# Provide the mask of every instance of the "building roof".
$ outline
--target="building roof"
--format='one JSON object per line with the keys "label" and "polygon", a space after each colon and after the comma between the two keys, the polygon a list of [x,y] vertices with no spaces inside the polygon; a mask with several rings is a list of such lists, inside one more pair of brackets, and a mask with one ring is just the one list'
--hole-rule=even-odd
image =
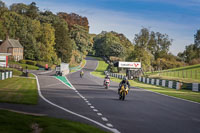
{"label": "building roof", "polygon": [[9,39],[8,40],[8,41],[13,48],[22,48],[24,47],[20,44],[19,40]]}

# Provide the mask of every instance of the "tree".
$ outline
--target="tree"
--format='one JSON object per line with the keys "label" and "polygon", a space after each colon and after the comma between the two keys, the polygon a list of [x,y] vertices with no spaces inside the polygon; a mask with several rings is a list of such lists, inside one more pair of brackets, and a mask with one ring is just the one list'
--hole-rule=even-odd
{"label": "tree", "polygon": [[39,11],[38,7],[37,7],[35,2],[32,2],[28,7],[28,9],[26,13],[27,16],[33,19],[35,19],[38,15],[38,11]]}
{"label": "tree", "polygon": [[103,32],[95,37],[94,38],[94,48],[96,52],[94,53],[98,56],[106,56],[110,58],[112,56],[123,58],[125,61],[125,59],[129,54],[132,49],[133,51],[133,46],[130,42],[123,34],[119,34],[115,32],[111,31],[113,32]]}
{"label": "tree", "polygon": [[21,3],[14,3],[16,4],[12,4],[10,7],[10,10],[15,12],[19,14],[26,14],[29,8],[29,6],[25,4]]}
{"label": "tree", "polygon": [[194,44],[191,44],[185,47],[185,50],[182,52],[178,53],[178,55],[180,58],[188,63],[193,62],[190,64],[194,64],[194,63],[199,61],[197,61],[200,57],[200,30],[197,30],[197,32],[194,36]]}
{"label": "tree", "polygon": [[200,48],[200,29],[198,30],[197,31],[197,32],[194,36],[194,43],[197,48]]}
{"label": "tree", "polygon": [[39,52],[40,58],[44,61],[51,62],[52,60],[56,55],[54,47],[55,43],[55,31],[53,27],[49,24],[48,23],[44,23],[43,25],[42,23],[41,31],[42,33],[40,39],[40,45],[38,45],[38,46],[40,50],[40,54]]}
{"label": "tree", "polygon": [[[147,70],[153,66],[155,70],[156,69],[160,68],[160,64],[159,60],[162,59],[162,61],[167,62],[172,65],[161,66],[162,69],[165,69],[175,67],[172,62],[179,64],[178,58],[177,58],[170,53],[169,52],[169,48],[172,44],[172,39],[169,39],[169,36],[166,34],[162,34],[158,32],[150,31],[150,30],[146,28],[142,28],[139,34],[136,34],[134,40],[135,49],[132,54],[131,53],[127,60],[135,60],[138,58],[138,54],[142,61],[143,61],[142,64],[144,64],[146,68],[145,69]],[[137,52],[139,51],[143,53],[143,54]],[[145,57],[146,59],[143,58]],[[147,66],[148,65],[150,66]]]}
{"label": "tree", "polygon": [[59,16],[65,20],[68,24],[70,31],[72,27],[73,28],[74,25],[78,25],[84,27],[87,31],[88,33],[89,31],[89,26],[88,19],[85,17],[83,17],[77,14],[73,13],[69,14],[64,12],[59,12],[58,15]]}
{"label": "tree", "polygon": [[74,39],[74,41],[76,45],[77,50],[80,51],[81,55],[84,55],[82,56],[81,57],[81,58],[87,55],[92,49],[93,44],[91,43],[90,39],[90,35],[87,30],[87,29],[83,27],[78,25],[74,25],[70,32],[70,36],[73,41]]}
{"label": "tree", "polygon": [[55,30],[55,45],[54,47],[58,56],[58,58],[61,58],[62,62],[69,63],[71,59],[72,55],[72,48],[73,50],[72,40],[70,38],[68,27],[67,23],[61,18],[59,16],[55,15],[52,12],[48,11],[44,11],[46,12],[41,12],[37,19],[39,19],[41,23],[51,23]]}
{"label": "tree", "polygon": [[55,29],[56,41],[55,41],[56,43],[55,48],[58,55],[58,57],[60,57],[63,62],[68,63],[70,62],[72,54],[72,44],[71,40],[69,36],[68,28],[66,24],[58,23],[57,24],[55,27],[56,31]]}
{"label": "tree", "polygon": [[0,8],[6,8],[6,6],[4,2],[0,0]]}

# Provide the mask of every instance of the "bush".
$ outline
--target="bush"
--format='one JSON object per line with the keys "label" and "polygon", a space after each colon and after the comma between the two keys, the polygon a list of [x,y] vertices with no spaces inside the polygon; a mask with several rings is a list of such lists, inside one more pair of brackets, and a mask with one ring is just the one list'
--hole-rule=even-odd
{"label": "bush", "polygon": [[26,64],[33,65],[35,66],[37,63],[36,61],[26,60]]}
{"label": "bush", "polygon": [[200,64],[200,59],[198,58],[194,59],[193,59],[188,63],[191,65]]}
{"label": "bush", "polygon": [[111,66],[110,69],[110,71],[114,73],[118,73],[118,71],[117,67]]}
{"label": "bush", "polygon": [[45,68],[45,66],[47,63],[49,68],[50,67],[54,64],[50,63],[41,61],[37,61],[37,65],[38,67],[42,67]]}
{"label": "bush", "polygon": [[20,60],[19,63],[24,64],[26,64],[26,60]]}

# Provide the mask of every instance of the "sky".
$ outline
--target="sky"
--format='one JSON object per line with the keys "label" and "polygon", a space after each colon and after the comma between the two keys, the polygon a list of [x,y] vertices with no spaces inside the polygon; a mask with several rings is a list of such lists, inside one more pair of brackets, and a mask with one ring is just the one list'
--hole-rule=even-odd
{"label": "sky", "polygon": [[119,33],[123,33],[132,43],[134,39],[136,33],[137,35],[143,27],[150,29],[151,31],[158,32],[169,35],[169,39],[173,39],[172,46],[170,46],[170,52],[177,56],[177,52],[182,52],[185,50],[185,46],[194,43],[194,35],[200,27],[200,0],[2,0],[9,6],[14,3],[22,3],[29,4],[34,1],[37,5],[41,11],[49,10],[54,13],[63,12],[72,13],[72,12],[88,18],[90,29],[90,33],[98,34],[102,31],[115,31]]}

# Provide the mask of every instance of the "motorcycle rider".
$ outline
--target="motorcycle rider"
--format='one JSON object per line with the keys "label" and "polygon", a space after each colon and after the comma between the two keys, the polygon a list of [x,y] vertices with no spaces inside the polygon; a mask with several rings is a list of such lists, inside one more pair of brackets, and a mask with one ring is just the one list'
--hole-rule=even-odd
{"label": "motorcycle rider", "polygon": [[106,75],[105,79],[110,79],[109,74],[106,74]]}
{"label": "motorcycle rider", "polygon": [[130,88],[130,84],[127,77],[125,76],[121,82],[120,82],[118,90],[118,95],[120,92],[120,90],[123,84],[124,86],[128,85],[129,90]]}
{"label": "motorcycle rider", "polygon": [[80,75],[80,77],[82,77],[84,73],[83,70],[81,70]]}
{"label": "motorcycle rider", "polygon": [[104,82],[103,86],[105,84],[105,80],[108,79],[110,80],[109,74],[107,73],[105,79],[104,77]]}

